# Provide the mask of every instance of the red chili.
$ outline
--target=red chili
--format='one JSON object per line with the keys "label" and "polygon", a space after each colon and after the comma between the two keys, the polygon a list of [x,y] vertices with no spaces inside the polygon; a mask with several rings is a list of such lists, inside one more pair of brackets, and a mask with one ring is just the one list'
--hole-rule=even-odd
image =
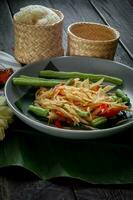
{"label": "red chili", "polygon": [[54,120],[54,125],[58,128],[62,128],[63,127],[60,120]]}

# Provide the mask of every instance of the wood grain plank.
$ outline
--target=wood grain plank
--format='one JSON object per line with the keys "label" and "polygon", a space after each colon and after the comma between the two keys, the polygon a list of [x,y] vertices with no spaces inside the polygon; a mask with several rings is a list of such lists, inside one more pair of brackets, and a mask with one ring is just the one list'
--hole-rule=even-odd
{"label": "wood grain plank", "polygon": [[87,184],[83,182],[80,182],[74,185],[75,189],[76,195],[77,193],[78,200],[89,200],[87,199],[96,200],[132,200],[133,198],[133,187],[132,183],[131,185],[97,185]]}
{"label": "wood grain plank", "polygon": [[44,181],[40,180],[34,175],[25,169],[20,167],[14,167],[0,169],[2,170],[2,173],[0,175],[0,200],[51,200],[77,200],[77,199],[73,191],[73,188],[71,179],[66,178],[55,178],[50,180],[46,180]]}
{"label": "wood grain plank", "polygon": [[[95,22],[104,24],[104,22],[102,18],[99,15],[94,9],[89,1],[85,0],[76,0],[78,1],[73,0],[69,1],[61,0],[51,0],[52,4],[50,4],[59,9],[64,13],[65,17],[64,27],[66,32],[67,32],[67,27],[72,23],[77,22],[75,21],[80,21]],[[130,58],[128,54],[123,48],[121,44],[119,44],[116,53],[115,60],[119,62],[121,62],[128,65],[132,67],[132,63],[133,63],[132,59]]]}
{"label": "wood grain plank", "polygon": [[[63,12],[65,17],[64,28],[67,34],[67,29],[70,24],[76,22],[76,21],[80,21],[95,22],[104,24],[104,22],[102,18],[99,15],[94,9],[89,1],[85,0],[73,0],[69,1],[61,0],[50,0],[51,4],[51,6],[55,7],[59,9]],[[117,50],[115,58],[116,61],[124,63],[132,67],[132,63],[133,63],[131,58],[130,58],[128,54],[123,48],[121,44],[119,44]],[[46,1],[44,2],[48,2],[50,1]]]}
{"label": "wood grain plank", "polygon": [[20,182],[15,182],[10,180],[9,182],[8,180],[9,189],[10,187],[9,191],[10,197],[9,195],[9,200],[47,200],[75,200],[74,196],[73,198],[73,193],[69,188],[68,186],[59,185],[56,183],[55,183],[48,181],[36,181],[28,182],[30,181]]}
{"label": "wood grain plank", "polygon": [[133,7],[133,0],[128,0],[129,4]]}
{"label": "wood grain plank", "polygon": [[9,181],[8,182],[9,191],[10,197],[9,195],[9,200],[45,200],[43,199],[50,200],[66,200],[75,200],[74,196],[73,198],[73,193],[69,188],[68,186],[59,185],[50,181],[31,181],[33,182],[28,181],[22,182],[23,181],[17,182],[15,182],[11,180]]}
{"label": "wood grain plank", "polygon": [[13,46],[13,33],[12,18],[8,5],[6,1],[7,0],[2,0],[4,1],[0,1],[0,50],[4,51],[8,53],[13,54],[12,48]]}
{"label": "wood grain plank", "polygon": [[133,35],[133,21],[132,23],[133,15],[133,8],[131,4],[132,1],[122,0],[124,1],[118,0],[111,0],[113,1],[107,0],[103,0],[99,1],[95,0],[90,0],[102,14],[105,18],[107,22],[108,23],[119,31],[121,36],[121,39],[127,49],[127,50],[133,59],[133,41],[132,43]]}
{"label": "wood grain plank", "polygon": [[[69,1],[61,0],[44,0],[46,1],[40,0],[27,0],[23,1],[19,0],[15,4],[15,0],[9,1],[10,7],[13,13],[17,12],[20,8],[31,4],[33,5],[37,4],[46,6],[61,10],[64,14],[65,18],[64,23],[64,44],[65,50],[67,47],[67,27],[72,23],[78,21],[84,21],[93,22],[104,23],[104,22],[100,17],[98,13],[96,12],[91,4],[88,0],[73,0]],[[132,66],[132,60],[127,53],[119,43],[117,50],[115,58],[116,61],[121,62],[130,66]]]}

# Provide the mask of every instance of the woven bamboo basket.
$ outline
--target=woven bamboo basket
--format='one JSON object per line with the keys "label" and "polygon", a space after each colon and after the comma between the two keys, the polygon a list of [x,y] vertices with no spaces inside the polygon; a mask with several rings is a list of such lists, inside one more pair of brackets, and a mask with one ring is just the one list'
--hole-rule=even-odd
{"label": "woven bamboo basket", "polygon": [[29,25],[16,22],[14,14],[14,19],[15,42],[15,56],[17,60],[21,63],[27,64],[38,60],[53,57],[60,56],[64,55],[64,50],[62,44],[62,35],[63,25],[64,15],[60,11],[52,9],[60,18],[60,21],[54,24],[45,26],[46,25]]}
{"label": "woven bamboo basket", "polygon": [[67,55],[76,56],[76,55],[85,56],[96,57],[108,59],[113,59],[115,54],[120,35],[118,31],[115,30],[115,29],[108,26],[96,23],[82,22],[76,22],[78,23],[71,24],[68,28],[68,42]]}

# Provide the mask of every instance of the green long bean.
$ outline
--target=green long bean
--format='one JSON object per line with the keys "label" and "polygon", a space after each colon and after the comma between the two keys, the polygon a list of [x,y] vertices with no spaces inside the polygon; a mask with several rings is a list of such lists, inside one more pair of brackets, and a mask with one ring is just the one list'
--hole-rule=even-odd
{"label": "green long bean", "polygon": [[121,89],[117,89],[116,92],[116,96],[121,98],[123,102],[125,102],[130,103],[130,99]]}
{"label": "green long bean", "polygon": [[48,109],[44,109],[40,107],[32,105],[29,105],[29,109],[28,110],[38,116],[43,117],[47,117],[49,113],[49,110]]}
{"label": "green long bean", "polygon": [[19,78],[30,79],[41,80],[45,81],[43,80],[49,80],[47,79],[38,77],[30,76],[20,75]]}
{"label": "green long bean", "polygon": [[85,79],[89,78],[92,81],[97,81],[103,78],[104,78],[104,81],[112,83],[117,85],[121,85],[123,84],[123,80],[119,78],[111,76],[99,74],[92,74],[77,72],[68,72],[58,71],[46,70],[42,70],[44,71],[40,71],[40,77],[55,78],[61,79],[65,79],[76,78]]}
{"label": "green long bean", "polygon": [[77,109],[76,110],[76,111],[80,117],[87,117],[89,114],[89,112],[84,111]]}
{"label": "green long bean", "polygon": [[92,119],[91,125],[96,128],[100,128],[104,125],[106,124],[107,120],[107,118],[105,117],[101,117],[103,116],[97,118],[93,120]]}
{"label": "green long bean", "polygon": [[42,87],[40,86],[49,87],[53,87],[62,82],[63,81],[53,80],[55,81],[48,80],[44,80],[37,78],[25,78],[21,77],[23,78],[19,77],[21,78],[17,77],[19,78],[13,78],[13,83],[14,85],[27,86],[35,86]]}

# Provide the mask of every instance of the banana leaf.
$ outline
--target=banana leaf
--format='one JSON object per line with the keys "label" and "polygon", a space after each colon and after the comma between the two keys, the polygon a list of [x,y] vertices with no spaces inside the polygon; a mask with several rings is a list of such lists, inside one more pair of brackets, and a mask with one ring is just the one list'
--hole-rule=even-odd
{"label": "banana leaf", "polygon": [[35,174],[39,178],[46,180],[55,177],[69,177],[76,178],[92,183],[106,184],[113,183],[133,183],[133,158],[132,131],[130,128],[127,133],[123,133],[103,139],[90,140],[86,141],[75,141],[57,138],[46,135],[41,134],[35,130],[22,123],[20,120],[16,119],[14,124],[10,128],[5,139],[0,144],[0,167],[3,168],[9,166],[19,166],[24,168]]}

